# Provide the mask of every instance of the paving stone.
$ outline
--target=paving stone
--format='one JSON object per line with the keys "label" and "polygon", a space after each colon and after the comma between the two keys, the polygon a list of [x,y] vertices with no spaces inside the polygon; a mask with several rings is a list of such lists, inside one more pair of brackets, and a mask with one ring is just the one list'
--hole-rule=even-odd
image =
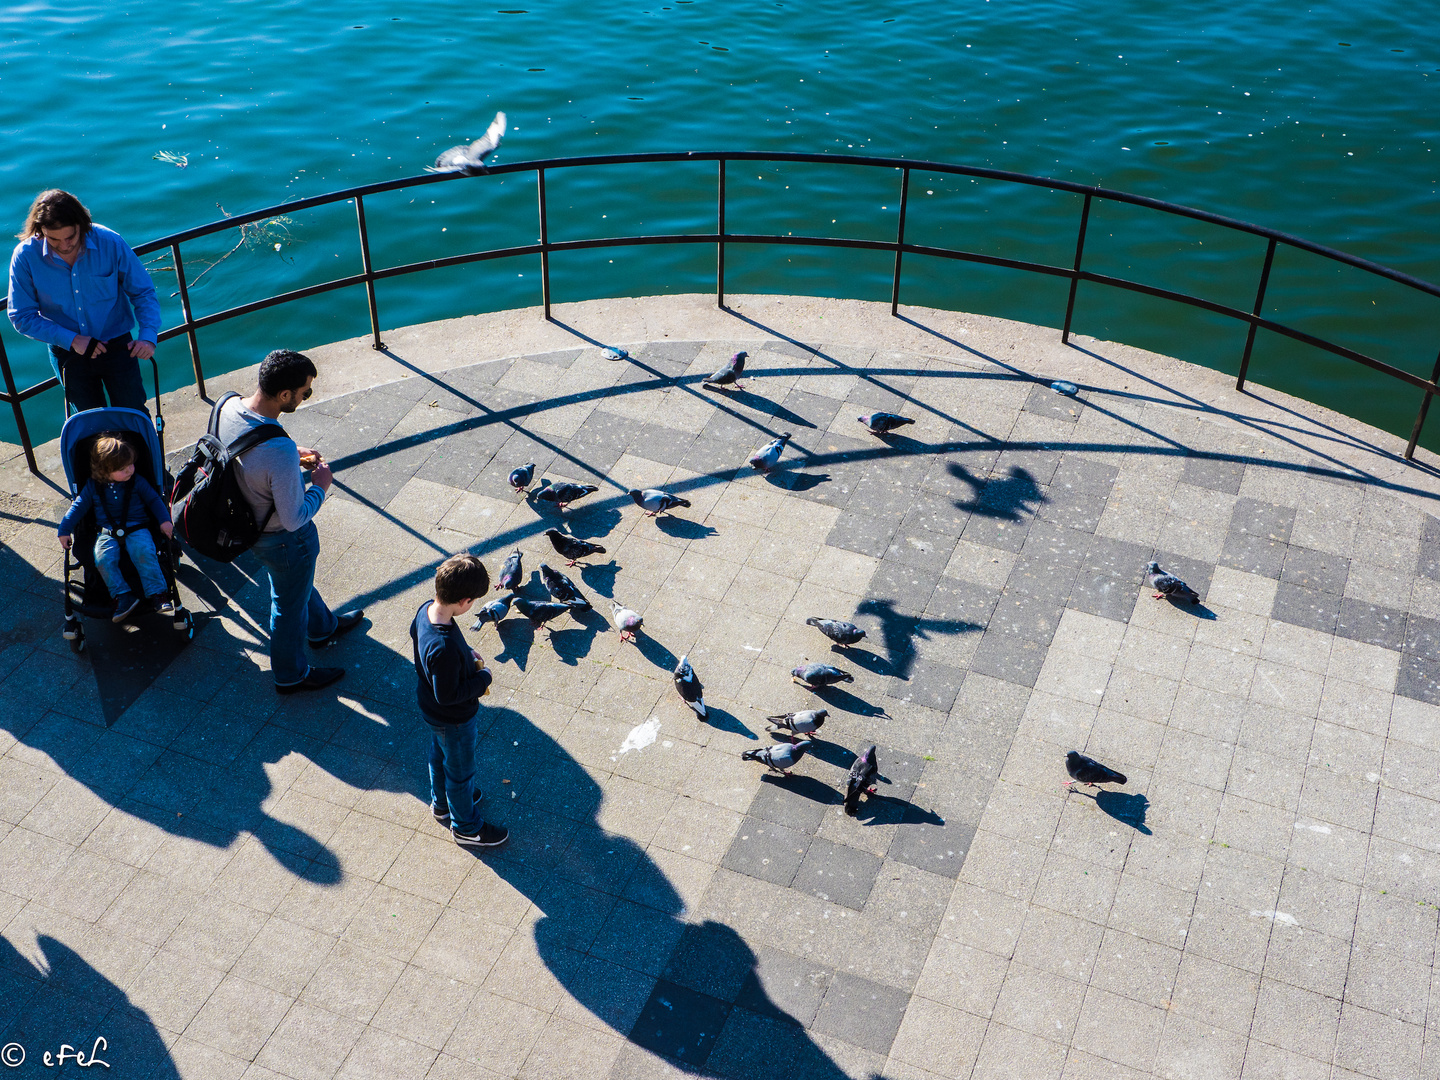
{"label": "paving stone", "polygon": [[869,853],[818,838],[812,840],[794,880],[794,887],[826,900],[858,910],[863,910],[872,890],[882,860]]}
{"label": "paving stone", "polygon": [[1271,578],[1279,578],[1285,562],[1286,550],[1294,517],[1294,509],[1247,498],[1236,500],[1225,544],[1219,561],[1229,567]]}
{"label": "paving stone", "polygon": [[888,852],[889,858],[953,880],[958,877],[976,832],[975,825],[953,820],[940,819],[934,812],[912,805],[906,808]]}
{"label": "paving stone", "polygon": [[1025,687],[1034,687],[1046,655],[1046,646],[1015,635],[987,632],[982,638],[971,664],[971,672],[986,675]]}
{"label": "paving stone", "polygon": [[816,1018],[815,1029],[841,1038],[879,1054],[887,1054],[898,1030],[911,996],[906,992],[838,971],[831,982]]}
{"label": "paving stone", "polygon": [[1239,494],[1245,471],[1245,463],[1209,457],[1186,456],[1180,478],[1182,482],[1196,486],[1235,495]]}
{"label": "paving stone", "polygon": [[1079,570],[1073,583],[1065,606],[1069,608],[1118,622],[1128,622],[1135,603],[1135,581],[1128,577],[1122,577],[1100,570],[1087,569]]}
{"label": "paving stone", "polygon": [[757,818],[814,836],[826,813],[843,801],[843,793],[809,776],[793,775],[788,778],[763,776],[747,814],[749,818]]}
{"label": "paving stone", "polygon": [[892,678],[886,687],[887,695],[900,701],[911,702],[945,713],[949,712],[963,684],[966,671],[950,665],[916,658],[910,665],[908,672],[902,677]]}
{"label": "paving stone", "polygon": [[687,924],[664,973],[664,979],[726,1003],[734,1002],[754,968],[755,954],[748,944],[730,927],[711,921],[700,924]]}
{"label": "paving stone", "polygon": [[719,1039],[706,1061],[707,1074],[739,1080],[768,1075],[794,1075],[806,1040],[800,1029],[794,1025],[738,1007],[731,1010]]}
{"label": "paving stone", "polygon": [[1344,594],[1346,580],[1349,573],[1350,560],[1342,556],[1295,547],[1290,547],[1279,579],[1283,582],[1334,594]]}
{"label": "paving stone", "polygon": [[895,518],[872,517],[868,515],[846,511],[841,514],[827,535],[825,542],[828,546],[856,552],[876,558],[883,556],[888,549],[897,525]]}
{"label": "paving stone", "polygon": [[1084,403],[1079,397],[1059,393],[1047,385],[1037,384],[1031,389],[1022,406],[1022,410],[1073,424],[1077,422],[1085,407]]}
{"label": "paving stone", "polygon": [[746,818],[720,865],[725,868],[780,885],[791,884],[810,844],[810,837],[801,831],[755,818]]}
{"label": "paving stone", "polygon": [[1399,696],[1440,706],[1440,659],[1407,653],[1402,655],[1395,692]]}
{"label": "paving stone", "polygon": [[1397,651],[1403,648],[1405,637],[1406,615],[1403,611],[1366,603],[1351,597],[1342,599],[1334,632],[1341,637]]}
{"label": "paving stone", "polygon": [[1277,589],[1271,614],[1272,619],[1326,633],[1334,633],[1342,602],[1342,598],[1334,594],[1287,583],[1282,581]]}
{"label": "paving stone", "polygon": [[756,951],[755,967],[745,979],[735,1000],[736,1006],[754,1013],[806,1027],[811,1027],[834,974],[831,968],[761,945]]}

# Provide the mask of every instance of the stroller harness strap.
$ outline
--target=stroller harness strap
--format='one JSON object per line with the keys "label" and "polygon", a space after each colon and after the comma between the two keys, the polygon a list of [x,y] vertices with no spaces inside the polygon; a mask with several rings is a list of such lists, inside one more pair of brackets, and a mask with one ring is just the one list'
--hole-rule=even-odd
{"label": "stroller harness strap", "polygon": [[99,530],[116,538],[123,538],[131,528],[128,524],[128,516],[136,478],[133,476],[122,484],[123,494],[118,523],[111,514],[109,506],[101,486],[92,477],[89,482],[94,485],[97,519],[103,515],[107,522]]}

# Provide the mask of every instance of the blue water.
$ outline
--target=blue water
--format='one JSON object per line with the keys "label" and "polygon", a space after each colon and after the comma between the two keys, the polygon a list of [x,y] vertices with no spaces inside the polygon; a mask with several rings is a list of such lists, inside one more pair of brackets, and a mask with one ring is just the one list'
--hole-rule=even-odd
{"label": "blue water", "polygon": [[[1262,223],[1439,280],[1436,104],[1440,59],[1429,18],[1395,2],[1364,6],[1081,4],[1040,0],[972,0],[961,5],[692,0],[604,5],[513,0],[505,10],[468,4],[167,2],[131,0],[101,4],[33,2],[0,9],[0,206],[17,229],[32,195],[45,186],[66,186],[134,244],[220,216],[354,184],[416,174],[443,148],[478,135],[498,108],[512,124],[498,160],[647,150],[737,149],[869,153],[992,166],[1134,191]],[[1279,258],[1272,282],[1270,312],[1427,375],[1440,343],[1440,305],[1294,255]],[[298,213],[241,244],[236,231],[185,248],[189,279],[229,251],[193,288],[201,313],[360,269],[352,207]],[[534,180],[516,176],[454,183],[367,201],[377,265],[536,239]],[[1092,219],[1087,264],[1250,306],[1264,245],[1135,210],[1103,209]],[[1076,198],[916,174],[908,238],[1064,263],[1073,255]],[[730,228],[892,237],[899,176],[809,166],[731,171]],[[551,177],[552,238],[713,227],[713,165],[614,169]],[[1075,328],[1234,370],[1244,333],[1216,317],[1084,286]],[[1406,432],[1420,395],[1357,367],[1261,334],[1251,377]],[[380,284],[383,326],[539,302],[535,261],[521,260],[423,274]],[[274,345],[305,347],[368,330],[363,291],[347,289],[200,333],[207,372],[249,364]],[[713,289],[713,249],[635,248],[555,258],[554,299]],[[1065,286],[1010,272],[908,259],[903,300],[1059,324]],[[729,291],[794,291],[888,299],[890,260],[878,254],[733,249]],[[22,385],[47,371],[43,352],[3,328]],[[189,353],[178,339],[160,350],[166,387],[189,381]],[[47,438],[59,427],[58,395],[31,403],[32,431]],[[179,319],[173,276],[156,266],[168,323]]]}

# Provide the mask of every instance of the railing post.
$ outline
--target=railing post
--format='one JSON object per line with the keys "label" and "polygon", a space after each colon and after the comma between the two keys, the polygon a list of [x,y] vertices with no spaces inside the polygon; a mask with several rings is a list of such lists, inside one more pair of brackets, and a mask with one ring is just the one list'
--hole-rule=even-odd
{"label": "railing post", "polygon": [[551,321],[550,274],[547,204],[545,177],[545,169],[537,169],[538,206],[541,250],[541,273],[543,316],[546,321]]}
{"label": "railing post", "polygon": [[183,316],[192,358],[192,366],[199,395],[202,400],[208,400],[198,346],[198,340],[194,327],[187,286],[179,244],[175,243],[171,246]]}
{"label": "railing post", "polygon": [[718,196],[717,200],[718,216],[717,271],[717,307],[725,309],[725,261],[726,247],[725,243],[726,223],[726,162],[723,157],[718,160]]}
{"label": "railing post", "polygon": [[902,172],[902,187],[899,214],[892,292],[892,316],[898,316],[898,303],[901,274],[901,269],[908,203],[908,192],[910,176],[910,168],[905,168]]}
{"label": "railing post", "polygon": [[1062,343],[1068,343],[1072,323],[1073,313],[1078,287],[1080,272],[1092,198],[1092,194],[1086,193],[1078,231],[1073,270],[1062,334]]}
{"label": "railing post", "polygon": [[7,400],[11,403],[18,435],[30,473],[40,476],[30,436],[4,344],[3,338],[0,338],[0,371],[3,375]]}
{"label": "railing post", "polygon": [[368,233],[362,196],[356,195],[355,201],[362,260],[362,268],[365,280],[372,330],[372,349],[379,351],[386,348],[380,336],[377,304],[370,248],[368,242]]}
{"label": "railing post", "polygon": [[[1269,242],[1255,301],[1252,311],[1252,316],[1259,317],[1262,313],[1264,301],[1277,244],[1276,239],[1272,237]],[[1251,320],[1236,385],[1237,391],[1243,391],[1247,375],[1258,324]]]}
{"label": "railing post", "polygon": [[[1424,395],[1404,456],[1407,461],[1412,459],[1426,419],[1433,395],[1429,390]],[[1433,369],[1430,381],[1434,383],[1440,380],[1440,356],[1437,356],[1436,364]]]}

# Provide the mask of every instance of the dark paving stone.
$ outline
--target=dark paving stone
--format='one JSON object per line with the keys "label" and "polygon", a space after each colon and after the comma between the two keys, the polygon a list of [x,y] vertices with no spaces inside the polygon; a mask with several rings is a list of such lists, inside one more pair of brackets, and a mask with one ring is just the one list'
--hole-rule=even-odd
{"label": "dark paving stone", "polygon": [[910,999],[910,993],[842,972],[837,972],[819,1009],[814,1027],[820,1032],[832,1035],[881,1055],[887,1055],[897,1033]]}
{"label": "dark paving stone", "polygon": [[445,373],[446,380],[458,390],[477,396],[475,390],[489,390],[513,367],[514,359],[506,359],[472,365]]}
{"label": "dark paving stone", "polygon": [[705,1064],[728,1018],[730,1009],[726,1003],[679,985],[660,980],[655,986],[629,1036],[630,1041],[639,1047],[697,1068]]}
{"label": "dark paving stone", "polygon": [[970,505],[976,500],[999,455],[999,449],[992,444],[979,443],[973,451],[954,451],[931,459],[920,485],[924,490],[961,504]]}
{"label": "dark paving stone", "polygon": [[[417,478],[461,489],[468,489],[495,458],[495,450],[472,446],[466,440],[446,439],[440,443],[415,474]],[[502,478],[506,493],[512,491]],[[509,469],[504,469],[503,473],[508,476]],[[496,472],[501,471],[497,465]]]}
{"label": "dark paving stone", "polygon": [[646,425],[633,436],[627,450],[631,453],[644,459],[675,466],[685,459],[697,438],[690,433],[657,425]]}
{"label": "dark paving stone", "polygon": [[582,437],[576,437],[560,445],[559,452],[563,460],[581,463],[583,468],[579,465],[571,465],[568,471],[579,472],[587,482],[595,482],[596,478],[610,473],[624,452],[622,447],[604,444]]}
{"label": "dark paving stone", "polygon": [[1286,550],[1294,517],[1294,509],[1245,498],[1236,500],[1229,530],[1220,561],[1223,565],[1275,579],[1279,579],[1285,560]]}
{"label": "dark paving stone", "polygon": [[856,484],[846,505],[847,511],[874,516],[891,516],[897,524],[912,504],[914,495],[913,488],[903,482],[884,477],[867,476]]}
{"label": "dark paving stone", "polygon": [[911,663],[908,673],[903,677],[892,678],[885,688],[885,693],[892,698],[948,713],[963,684],[965,673],[962,669],[941,663],[917,658]]}
{"label": "dark paving stone", "polygon": [[962,539],[978,544],[1012,552],[1019,552],[1024,546],[1030,523],[1029,515],[1015,520],[994,516],[977,510],[970,518],[962,535]]}
{"label": "dark paving stone", "polygon": [[1006,591],[1027,594],[1061,606],[1070,594],[1077,570],[1075,566],[1067,562],[1060,561],[1044,553],[1028,555],[1022,551],[1007,579]]}
{"label": "dark paving stone", "polygon": [[896,518],[882,518],[845,511],[840,514],[825,541],[828,545],[879,558],[887,551],[897,525]]}
{"label": "dark paving stone", "polygon": [[901,563],[938,574],[947,566],[959,539],[955,534],[945,535],[918,528],[907,528],[902,524],[882,559]]}
{"label": "dark paving stone", "polygon": [[592,956],[587,956],[578,964],[566,985],[570,993],[601,1020],[617,1032],[628,1032],[634,1027],[652,993],[656,980],[653,976]]}
{"label": "dark paving stone", "polygon": [[[526,801],[542,806],[549,811],[577,821],[590,821],[598,809],[602,798],[599,786],[578,762],[569,759],[553,758],[534,761],[517,776],[529,771],[530,777],[521,794]],[[481,745],[477,758],[488,761],[488,740]]]}
{"label": "dark paving stone", "polygon": [[[546,914],[548,941],[582,952],[590,949],[617,903],[615,897],[561,877],[551,876],[535,899],[536,905]],[[668,949],[664,959],[668,959]]]}
{"label": "dark paving stone", "polygon": [[1402,649],[1405,642],[1406,612],[1366,603],[1355,598],[1344,598],[1341,603],[1334,633],[1340,636],[1397,651]]}
{"label": "dark paving stone", "polygon": [[780,409],[776,414],[777,418],[797,427],[807,427],[823,431],[831,425],[842,404],[837,400],[809,393],[800,388],[791,390],[780,402]]}
{"label": "dark paving stone", "polygon": [[749,447],[750,439],[742,441],[722,439],[702,435],[693,442],[679,463],[679,467],[698,474],[732,478],[742,466],[749,471],[745,463],[753,449]]}
{"label": "dark paving stone", "polygon": [[[383,508],[419,470],[434,451],[435,444],[421,443],[393,451],[385,450],[383,456],[337,472],[331,494]],[[377,447],[376,454],[382,453]]]}
{"label": "dark paving stone", "polygon": [[970,672],[986,675],[1025,687],[1034,688],[1048,648],[1036,642],[1012,635],[987,632],[980,642],[970,666]]}
{"label": "dark paving stone", "polygon": [[1440,580],[1440,520],[1430,515],[1423,515],[1420,550],[1417,571],[1419,575],[1434,580]]}
{"label": "dark paving stone", "polygon": [[1062,459],[1050,483],[1052,493],[1061,492],[1108,498],[1118,473],[1117,469],[1109,465],[1074,454],[1067,454]]}
{"label": "dark paving stone", "polygon": [[[995,468],[979,492],[971,509],[975,513],[1011,521],[1018,521],[1034,515],[1036,508],[1047,499],[1048,486],[1033,471],[1006,459],[1007,452],[1002,452]],[[1030,464],[1044,464],[1033,460]]]}
{"label": "dark paving stone", "polygon": [[1050,388],[1048,384],[1037,383],[1031,390],[1021,410],[1073,423],[1077,422],[1085,407],[1084,402],[1077,397],[1062,394]]}
{"label": "dark paving stone", "polygon": [[876,601],[891,601],[896,609],[907,614],[918,614],[924,611],[941,576],[940,568],[914,566],[891,559],[886,559],[876,568],[869,585],[868,596]]}
{"label": "dark paving stone", "polygon": [[992,481],[1002,478],[1019,478],[1041,487],[1048,487],[1060,465],[1062,454],[1057,451],[1032,447],[1012,447],[1007,445],[1001,452],[991,473]]}
{"label": "dark paving stone", "polygon": [[958,876],[975,833],[975,825],[952,818],[937,822],[935,813],[911,806],[904,815],[888,852],[888,858],[953,880]]}
{"label": "dark paving stone", "polygon": [[1279,621],[1328,633],[1334,634],[1342,598],[1334,594],[1283,582],[1279,584],[1272,608],[1271,617]]}
{"label": "dark paving stone", "polygon": [[721,864],[727,869],[784,886],[790,885],[812,839],[802,831],[748,816],[742,823]]}
{"label": "dark paving stone", "polygon": [[749,945],[730,927],[713,920],[700,924],[687,924],[666,969],[664,979],[726,1003],[733,1002],[755,966],[755,956]]}
{"label": "dark paving stone", "polygon": [[952,577],[941,576],[924,611],[929,620],[924,628],[926,633],[964,632],[988,625],[999,597],[999,590]]}
{"label": "dark paving stone", "polygon": [[764,1078],[795,1075],[803,1051],[809,1043],[802,1030],[794,1025],[772,1017],[762,1016],[738,1007],[732,1010],[719,1039],[706,1063],[706,1074],[736,1080],[760,1080]]}
{"label": "dark paving stone", "polygon": [[1063,611],[1063,604],[1047,599],[1007,589],[1000,596],[985,637],[998,634],[1032,641],[1048,647]]}
{"label": "dark paving stone", "polygon": [[756,347],[756,351],[764,351],[798,359],[807,359],[818,354],[816,349],[794,341],[774,338],[763,340],[760,345]]}
{"label": "dark paving stone", "polygon": [[1022,557],[1031,557],[1078,567],[1086,564],[1091,550],[1106,541],[1084,532],[1050,521],[1037,519],[1031,525],[1021,551]]}
{"label": "dark paving stone", "polygon": [[1395,694],[1431,704],[1440,705],[1440,661],[1431,657],[1407,653],[1402,655]]}
{"label": "dark paving stone", "polygon": [[559,875],[595,890],[616,895],[620,894],[644,855],[641,849],[623,837],[617,837],[596,826],[582,824],[556,864],[555,872]]}
{"label": "dark paving stone", "polygon": [[818,838],[813,840],[795,877],[794,888],[822,899],[861,911],[873,888],[882,860],[873,854]]}
{"label": "dark paving stone", "polygon": [[584,349],[577,349],[560,350],[527,355],[524,359],[556,367],[561,369],[565,369],[572,365],[581,354]]}
{"label": "dark paving stone", "polygon": [[[1208,593],[1208,589],[1213,577],[1214,568],[1211,564],[1170,552],[1159,551],[1154,554],[1154,561],[1158,562],[1165,571],[1178,575],[1197,592],[1203,603]],[[1137,592],[1143,587],[1144,569],[1142,564],[1141,574],[1134,579]]]}
{"label": "dark paving stone", "polygon": [[1243,480],[1245,467],[1243,463],[1202,457],[1186,457],[1181,476],[1181,482],[1195,486],[1234,495],[1238,494]]}
{"label": "dark paving stone", "polygon": [[901,529],[919,529],[958,539],[970,516],[969,511],[958,508],[953,499],[925,490],[912,489],[910,506],[901,520]]}
{"label": "dark paving stone", "polygon": [[1335,594],[1343,595],[1349,571],[1349,560],[1341,556],[1291,546],[1287,553],[1280,579],[1284,582]]}
{"label": "dark paving stone", "polygon": [[813,777],[794,775],[788,778],[767,776],[763,777],[747,813],[750,818],[756,818],[813,836],[818,829],[829,809],[843,802],[843,793]]}
{"label": "dark paving stone", "polygon": [[659,362],[667,362],[680,364],[686,367],[698,356],[707,343],[703,341],[652,341],[638,347],[635,353],[636,358],[648,364]]}
{"label": "dark paving stone", "polygon": [[875,411],[885,411],[907,416],[906,408],[909,403],[909,394],[915,383],[914,377],[902,375],[872,375],[860,371],[860,380],[847,397],[845,406],[848,411],[853,409],[858,415]]}
{"label": "dark paving stone", "polygon": [[1120,577],[1105,571],[1085,568],[1079,571],[1074,581],[1066,607],[1126,624],[1133,611],[1137,592],[1137,584],[1133,579]]}
{"label": "dark paving stone", "polygon": [[[681,936],[686,924],[668,914],[622,899],[614,906],[589,948],[591,954],[627,968],[653,976],[659,976],[664,970]],[[556,918],[547,905],[544,909],[549,918]]]}
{"label": "dark paving stone", "polygon": [[1408,617],[1403,647],[1403,652],[1440,659],[1440,620],[1432,619],[1413,613]]}
{"label": "dark paving stone", "polygon": [[834,974],[830,968],[761,945],[756,951],[756,966],[746,977],[735,1000],[736,1006],[757,1014],[808,1028],[813,1022]]}
{"label": "dark paving stone", "polygon": [[1040,505],[1036,512],[1037,518],[1055,523],[1085,533],[1093,533],[1106,507],[1106,497],[1066,493],[1061,496],[1052,485],[1047,500]]}

